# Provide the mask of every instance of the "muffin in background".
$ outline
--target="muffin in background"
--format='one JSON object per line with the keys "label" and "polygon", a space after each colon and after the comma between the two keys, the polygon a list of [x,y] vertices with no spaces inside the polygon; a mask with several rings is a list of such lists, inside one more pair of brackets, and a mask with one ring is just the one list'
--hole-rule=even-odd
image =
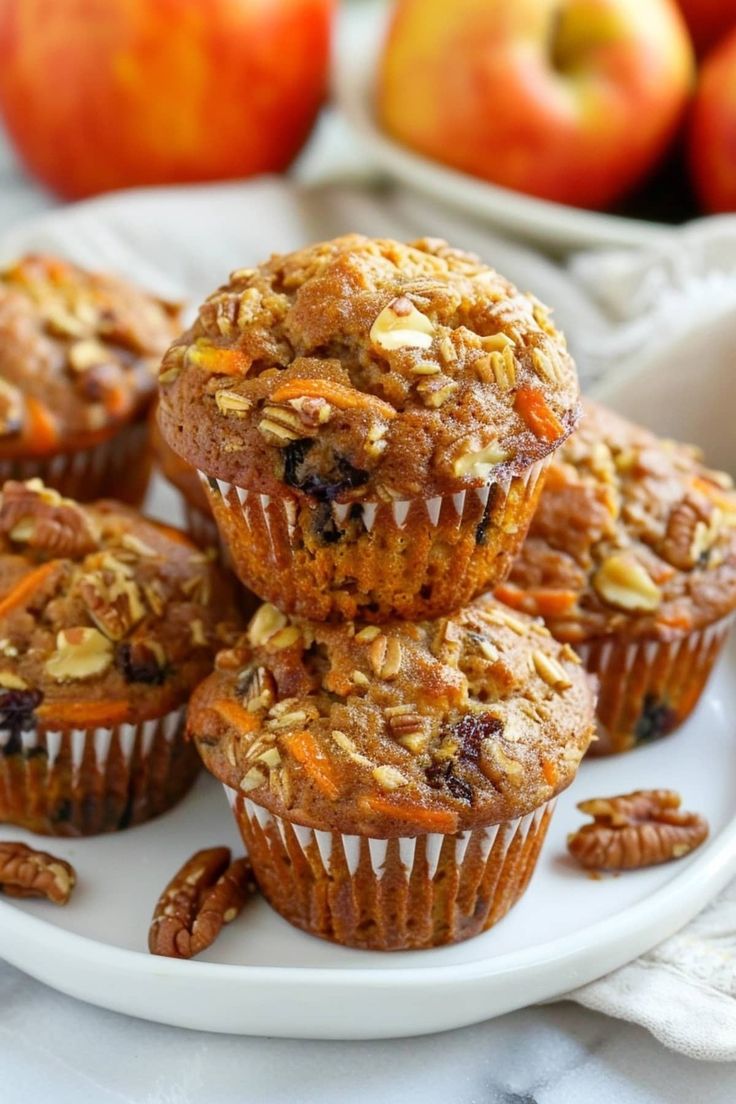
{"label": "muffin in background", "polygon": [[736,499],[729,476],[706,468],[697,449],[660,438],[587,399],[582,424],[555,458],[526,541],[507,582],[496,589],[496,595],[513,608],[542,616],[556,639],[572,644],[601,683],[598,703],[599,737],[590,750],[594,755],[622,751],[674,731],[688,716],[698,701],[726,637],[736,606]]}
{"label": "muffin in background", "polygon": [[435,616],[459,607],[505,577],[535,507],[545,464],[577,423],[578,387],[574,365],[543,307],[472,256],[429,238],[409,245],[351,235],[272,259],[256,269],[240,270],[204,303],[192,328],[168,350],[161,370],[159,421],[168,446],[205,476],[215,518],[241,582],[287,611],[321,620],[358,617],[372,621]]}
{"label": "muffin in background", "polygon": [[187,531],[194,541],[202,548],[219,547],[220,542],[217,526],[215,522],[207,493],[204,489],[200,475],[168,446],[160,431],[154,406],[150,418],[150,438],[155,460],[162,475],[178,491],[181,498]]}
{"label": "muffin in background", "polygon": [[6,483],[0,492],[0,820],[48,835],[88,835],[128,827],[163,812],[181,798],[193,781],[199,765],[195,749],[183,739],[185,705],[194,686],[211,671],[214,653],[232,638],[232,589],[208,556],[177,530],[148,521],[130,508],[108,500],[82,506],[34,480]]}
{"label": "muffin in background", "polygon": [[162,354],[179,331],[179,308],[145,293],[122,279],[92,273],[57,257],[28,255],[0,272],[0,481],[38,477],[64,494],[87,502],[106,494],[136,505],[144,498],[150,467],[145,416],[155,392],[157,372]]}
{"label": "muffin in background", "polygon": [[573,649],[555,642],[542,623],[514,613],[487,596],[448,618],[418,623],[393,621],[380,626],[350,622],[340,625],[291,619],[267,604],[260,608],[239,644],[217,656],[216,671],[194,692],[187,724],[208,770],[224,784],[262,892],[283,917],[312,934],[352,946],[384,950],[421,948],[459,941],[485,930],[500,920],[523,893],[532,874],[558,794],[572,782],[595,727],[592,685]]}

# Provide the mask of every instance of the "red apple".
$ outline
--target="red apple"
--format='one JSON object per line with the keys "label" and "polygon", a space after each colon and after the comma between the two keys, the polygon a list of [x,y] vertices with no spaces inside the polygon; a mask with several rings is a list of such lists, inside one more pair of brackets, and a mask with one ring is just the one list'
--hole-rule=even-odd
{"label": "red apple", "polygon": [[731,28],[736,27],[736,0],[677,0],[683,13],[699,56],[705,54],[723,38]]}
{"label": "red apple", "polygon": [[689,145],[689,157],[693,181],[700,200],[706,209],[712,212],[736,211],[736,30],[733,30],[719,45],[703,64],[690,122]]}
{"label": "red apple", "polygon": [[653,167],[667,147],[683,115],[693,82],[692,48],[682,17],[670,0],[472,0],[399,0],[386,44],[378,84],[378,113],[385,128],[397,139],[425,155],[509,188],[565,203],[594,208],[607,207],[633,188]]}
{"label": "red apple", "polygon": [[0,113],[26,166],[55,191],[72,198],[123,187],[230,178],[284,169],[298,152],[311,128],[326,90],[330,26],[335,0],[0,0]]}

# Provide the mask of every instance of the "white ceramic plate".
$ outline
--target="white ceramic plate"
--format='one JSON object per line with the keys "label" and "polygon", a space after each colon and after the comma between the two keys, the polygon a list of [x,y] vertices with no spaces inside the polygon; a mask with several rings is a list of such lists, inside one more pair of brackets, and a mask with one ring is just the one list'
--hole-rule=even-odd
{"label": "white ceramic plate", "polygon": [[337,52],[334,70],[334,84],[337,100],[364,147],[387,174],[408,186],[483,219],[500,228],[507,234],[523,238],[555,251],[594,246],[640,246],[656,242],[672,228],[667,225],[646,220],[590,211],[539,199],[492,184],[443,165],[411,150],[389,137],[379,126],[374,113],[374,79],[385,26],[385,16],[379,4],[373,4],[369,15],[354,26],[344,48]]}

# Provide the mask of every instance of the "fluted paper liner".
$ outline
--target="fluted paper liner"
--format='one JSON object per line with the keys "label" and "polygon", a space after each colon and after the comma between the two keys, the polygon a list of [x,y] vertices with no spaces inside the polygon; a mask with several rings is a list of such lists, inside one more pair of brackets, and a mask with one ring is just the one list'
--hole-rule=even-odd
{"label": "fluted paper liner", "polygon": [[0,728],[0,822],[15,824],[41,834],[64,836],[91,835],[120,829],[143,822],[173,806],[189,788],[198,772],[199,760],[194,747],[183,739],[185,706],[164,715],[135,724],[60,731],[52,728],[35,728],[12,736],[9,730]]}
{"label": "fluted paper liner", "polygon": [[490,928],[508,912],[529,884],[556,801],[552,800],[517,820],[449,835],[437,834],[382,839],[317,830],[287,821],[226,786],[226,793],[247,848],[260,889],[275,909],[288,921],[314,935],[350,946],[381,950],[425,948],[461,941]]}
{"label": "fluted paper liner", "polygon": [[320,620],[336,615],[346,618],[364,616],[378,620],[392,615],[414,619],[441,615],[458,608],[505,578],[533,513],[549,457],[530,466],[525,474],[450,495],[376,502],[320,503],[286,489],[277,496],[263,495],[199,472],[211,502],[217,524],[241,582],[283,610]]}
{"label": "fluted paper liner", "polygon": [[623,642],[609,636],[575,645],[587,669],[597,675],[599,680],[598,715],[598,740],[591,744],[589,755],[616,753],[670,733],[686,720],[698,702],[733,622],[732,614],[702,629],[693,631],[673,641],[642,640]]}
{"label": "fluted paper liner", "polygon": [[142,423],[133,423],[122,428],[114,435],[89,448],[54,454],[47,456],[0,460],[0,486],[7,480],[24,480],[38,478],[67,497],[88,501],[104,497],[114,497],[135,505],[140,504],[145,494],[150,470],[150,459],[146,425]]}

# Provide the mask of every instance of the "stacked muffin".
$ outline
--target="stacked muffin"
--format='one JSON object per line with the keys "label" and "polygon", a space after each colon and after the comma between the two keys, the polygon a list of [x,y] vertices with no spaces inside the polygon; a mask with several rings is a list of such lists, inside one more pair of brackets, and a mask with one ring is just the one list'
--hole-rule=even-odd
{"label": "stacked muffin", "polygon": [[391,949],[430,946],[467,937],[494,924],[518,898],[531,875],[556,795],[571,782],[592,734],[594,697],[576,652],[554,640],[543,624],[479,595],[505,579],[532,517],[549,460],[576,426],[579,410],[575,368],[543,307],[471,256],[432,239],[403,244],[351,235],[239,271],[204,303],[192,328],[170,347],[161,369],[159,419],[166,445],[199,471],[224,543],[240,581],[266,600],[237,645],[220,653],[214,674],[196,691],[188,722],[207,767],[225,784],[263,892],[286,919],[315,934],[356,946]]}

